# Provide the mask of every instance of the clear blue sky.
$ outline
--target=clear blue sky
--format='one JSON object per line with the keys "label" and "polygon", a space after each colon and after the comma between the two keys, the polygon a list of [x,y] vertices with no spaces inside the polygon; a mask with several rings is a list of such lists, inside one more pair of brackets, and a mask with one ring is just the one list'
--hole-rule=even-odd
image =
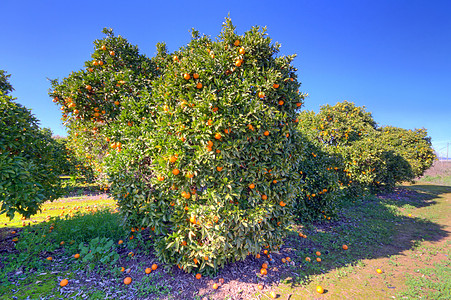
{"label": "clear blue sky", "polygon": [[266,26],[272,39],[282,44],[282,54],[299,54],[294,63],[297,68],[302,91],[310,94],[305,109],[317,111],[321,105],[347,100],[366,107],[380,125],[391,125],[409,129],[424,127],[428,130],[436,150],[446,155],[446,143],[451,141],[451,1],[384,0],[372,1],[357,0],[353,1],[312,0],[284,1],[117,1],[58,1],[0,0],[0,68],[12,74],[11,81],[15,89],[13,93],[18,102],[30,108],[41,122],[41,126],[51,128],[55,134],[66,135],[60,120],[60,113],[47,94],[50,85],[46,78],[64,78],[72,71],[80,69],[93,51],[93,40],[103,38],[102,27],[109,27],[139,47],[141,52],[150,57],[155,54],[155,43],[165,41],[171,52],[190,40],[189,30],[194,27],[202,33],[215,37],[219,34],[224,19],[229,13],[240,34],[255,25]]}

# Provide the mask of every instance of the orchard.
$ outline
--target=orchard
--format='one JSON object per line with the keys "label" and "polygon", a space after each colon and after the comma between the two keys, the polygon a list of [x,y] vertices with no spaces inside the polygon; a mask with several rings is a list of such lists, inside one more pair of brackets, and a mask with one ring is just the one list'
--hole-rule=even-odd
{"label": "orchard", "polygon": [[408,130],[389,126],[379,127],[370,112],[347,101],[322,107],[319,113],[300,111],[307,95],[301,92],[296,68],[291,64],[296,55],[279,56],[280,44],[272,42],[265,28],[255,27],[239,35],[228,17],[218,37],[213,39],[193,30],[190,42],[172,53],[168,52],[165,44],[158,44],[156,57],[148,58],[121,36],[115,36],[111,29],[104,29],[105,38],[94,41],[94,51],[81,70],[73,72],[61,80],[52,80],[49,95],[61,110],[62,120],[68,131],[67,140],[54,140],[48,130],[39,129],[36,118],[7,94],[13,90],[5,73],[0,71],[0,124],[8,130],[0,130],[0,188],[1,212],[13,218],[15,211],[27,217],[38,212],[44,201],[54,199],[62,195],[60,176],[67,172],[83,182],[95,181],[116,200],[125,228],[133,232],[148,229],[155,254],[162,263],[196,274],[214,275],[228,263],[279,250],[293,225],[315,222],[333,222],[337,216],[344,200],[357,198],[366,193],[393,189],[396,184],[416,178],[430,167],[435,158],[426,129]]}

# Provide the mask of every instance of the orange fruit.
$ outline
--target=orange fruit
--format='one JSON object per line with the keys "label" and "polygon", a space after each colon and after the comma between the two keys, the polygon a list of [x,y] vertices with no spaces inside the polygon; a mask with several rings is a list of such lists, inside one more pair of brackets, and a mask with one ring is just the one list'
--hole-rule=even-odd
{"label": "orange fruit", "polygon": [[152,264],[151,268],[154,272],[158,267],[157,264]]}
{"label": "orange fruit", "polygon": [[68,280],[67,279],[63,279],[62,281],[61,279],[60,286],[62,287],[66,286],[68,284]]}
{"label": "orange fruit", "polygon": [[279,84],[275,84],[277,83],[273,84],[273,88],[277,89],[279,86]]}
{"label": "orange fruit", "polygon": [[254,189],[255,188],[255,184],[251,183],[249,186],[250,189]]}
{"label": "orange fruit", "polygon": [[197,83],[196,87],[197,89],[201,89],[202,87],[202,83],[198,82],[200,83]]}
{"label": "orange fruit", "polygon": [[242,46],[239,50],[239,52],[242,56],[243,55],[245,54],[245,50]]}
{"label": "orange fruit", "polygon": [[146,268],[145,271],[146,274],[150,274],[152,270],[150,269],[152,268]]}
{"label": "orange fruit", "polygon": [[74,258],[77,259],[80,257],[80,253],[79,255],[78,253],[74,255]]}
{"label": "orange fruit", "polygon": [[223,167],[219,167],[219,166],[216,168],[218,172],[222,171]]}
{"label": "orange fruit", "polygon": [[187,178],[191,178],[195,175],[193,173],[189,172],[187,172],[186,176]]}
{"label": "orange fruit", "polygon": [[196,217],[195,216],[191,216],[190,219],[190,221],[192,224],[196,224]]}
{"label": "orange fruit", "polygon": [[321,254],[318,250],[316,253],[317,256],[320,256]]}
{"label": "orange fruit", "polygon": [[317,257],[319,258],[316,258],[317,263],[318,262],[321,262],[321,258]]}
{"label": "orange fruit", "polygon": [[84,87],[88,90],[92,90],[92,86],[91,85],[87,85]]}
{"label": "orange fruit", "polygon": [[215,135],[215,139],[220,140],[222,137],[220,133],[216,133]]}
{"label": "orange fruit", "polygon": [[347,251],[348,247],[347,245],[343,245],[342,247],[345,251],[346,249]]}
{"label": "orange fruit", "polygon": [[277,182],[277,180],[273,180],[273,184],[276,184]]}
{"label": "orange fruit", "polygon": [[298,106],[296,107],[299,107],[303,104],[299,102],[295,104]]}
{"label": "orange fruit", "polygon": [[235,61],[235,66],[240,67],[242,63],[242,60],[239,59]]}
{"label": "orange fruit", "polygon": [[164,177],[159,175],[157,177],[158,182],[159,181],[163,181],[164,179]]}
{"label": "orange fruit", "polygon": [[186,73],[183,75],[183,77],[185,80],[189,80],[191,78],[190,74]]}
{"label": "orange fruit", "polygon": [[106,45],[102,45],[101,48],[101,50],[106,50]]}
{"label": "orange fruit", "polygon": [[310,257],[306,257],[305,259],[308,263],[309,262],[311,261]]}
{"label": "orange fruit", "polygon": [[113,103],[117,106],[119,106],[120,102],[119,104],[119,100],[118,102],[117,100]]}
{"label": "orange fruit", "polygon": [[262,274],[263,275],[267,275],[267,270],[263,268],[260,270],[261,275]]}
{"label": "orange fruit", "polygon": [[113,56],[115,56],[115,52],[114,51],[110,51],[110,55]]}
{"label": "orange fruit", "polygon": [[378,269],[375,271],[379,274],[383,273],[384,272],[380,269]]}
{"label": "orange fruit", "polygon": [[177,169],[173,169],[172,172],[174,175],[177,175],[181,172]]}
{"label": "orange fruit", "polygon": [[62,241],[61,240],[60,245],[64,245],[65,243],[66,242]]}
{"label": "orange fruit", "polygon": [[199,78],[199,74],[198,73],[194,73],[193,76],[196,80],[197,79]]}
{"label": "orange fruit", "polygon": [[279,204],[281,205],[279,206],[285,207],[286,205],[287,204],[282,201],[281,200]]}
{"label": "orange fruit", "polygon": [[50,257],[45,258],[50,261],[52,261],[52,259],[54,258]]}
{"label": "orange fruit", "polygon": [[262,284],[258,284],[257,287],[259,290],[262,290],[264,286]]}
{"label": "orange fruit", "polygon": [[317,286],[316,290],[319,294],[323,294],[324,292],[324,291],[323,287],[319,286]]}
{"label": "orange fruit", "polygon": [[256,257],[258,260],[261,256],[259,253],[257,253]]}
{"label": "orange fruit", "polygon": [[197,278],[195,279],[201,279],[202,275],[199,273],[197,273],[195,277]]}
{"label": "orange fruit", "polygon": [[235,46],[239,46],[240,45],[240,41],[238,40],[237,39],[234,43]]}
{"label": "orange fruit", "polygon": [[281,259],[282,263],[286,263],[286,259],[284,258]]}
{"label": "orange fruit", "polygon": [[262,195],[261,197],[263,200],[267,200],[267,196],[266,195]]}
{"label": "orange fruit", "polygon": [[265,136],[269,136],[269,131],[265,131],[264,134]]}
{"label": "orange fruit", "polygon": [[258,93],[259,98],[264,98],[265,97],[265,93],[261,91]]}
{"label": "orange fruit", "polygon": [[120,272],[124,272],[125,270],[124,266],[123,268],[122,266]]}
{"label": "orange fruit", "polygon": [[176,162],[177,158],[176,156],[171,156],[169,159],[170,162],[172,163]]}
{"label": "orange fruit", "polygon": [[263,263],[262,266],[263,269],[267,269],[268,268],[268,264],[267,263]]}
{"label": "orange fruit", "polygon": [[220,284],[224,284],[224,279],[223,278],[219,278],[219,282]]}
{"label": "orange fruit", "polygon": [[218,284],[214,283],[212,287],[214,288],[212,289],[218,289]]}
{"label": "orange fruit", "polygon": [[274,299],[276,298],[276,293],[273,291],[270,292],[270,297]]}
{"label": "orange fruit", "polygon": [[132,282],[132,278],[130,277],[126,277],[124,280],[124,284],[128,285]]}

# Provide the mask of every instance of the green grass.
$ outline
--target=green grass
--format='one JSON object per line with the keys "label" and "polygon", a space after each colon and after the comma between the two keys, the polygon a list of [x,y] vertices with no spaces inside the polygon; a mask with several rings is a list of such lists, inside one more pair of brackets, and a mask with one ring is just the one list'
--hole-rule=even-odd
{"label": "green grass", "polygon": [[418,181],[422,182],[431,183],[449,186],[451,186],[451,175],[443,176],[437,175],[439,176],[433,176],[427,175],[425,176]]}

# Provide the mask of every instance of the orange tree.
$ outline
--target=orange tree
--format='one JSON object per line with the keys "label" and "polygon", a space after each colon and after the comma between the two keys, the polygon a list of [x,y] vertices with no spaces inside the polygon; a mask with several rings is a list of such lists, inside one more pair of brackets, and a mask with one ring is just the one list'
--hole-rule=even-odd
{"label": "orange tree", "polygon": [[382,143],[386,145],[408,162],[411,168],[412,174],[407,180],[410,180],[422,176],[427,169],[431,167],[436,157],[431,143],[431,139],[427,134],[427,129],[421,129],[409,130],[392,126],[379,127],[377,137],[378,143]]}
{"label": "orange tree", "polygon": [[151,60],[144,55],[139,54],[138,47],[130,44],[126,39],[120,36],[115,36],[112,30],[104,28],[103,32],[107,37],[94,41],[95,51],[91,56],[91,60],[85,62],[85,68],[77,72],[73,72],[66,78],[60,81],[52,80],[52,89],[49,93],[55,103],[61,106],[62,118],[68,129],[68,148],[76,154],[82,162],[80,168],[91,169],[99,180],[105,179],[103,168],[103,158],[110,149],[121,150],[121,131],[116,131],[112,133],[110,127],[116,122],[131,126],[140,122],[142,112],[133,110],[136,101],[140,101],[141,93],[149,87],[152,79],[158,72]]}
{"label": "orange tree", "polygon": [[365,111],[365,107],[358,107],[353,103],[345,101],[332,106],[328,105],[323,106],[318,114],[311,112],[302,112],[300,116],[301,121],[299,128],[309,139],[322,147],[327,153],[336,157],[342,163],[337,169],[340,179],[340,185],[345,187],[348,196],[355,196],[363,192],[370,190],[388,189],[393,188],[395,184],[413,178],[413,170],[407,158],[400,153],[408,151],[404,148],[396,149],[394,141],[389,137],[381,139],[382,135],[370,113]]}
{"label": "orange tree", "polygon": [[192,41],[161,61],[165,73],[153,82],[152,93],[144,93],[141,106],[146,108],[150,117],[139,123],[123,145],[121,152],[111,152],[107,160],[111,188],[130,227],[150,227],[153,233],[156,253],[163,262],[181,267],[186,271],[214,272],[228,261],[244,259],[248,254],[256,254],[264,247],[271,250],[279,247],[292,217],[292,202],[298,191],[299,174],[293,171],[298,159],[293,154],[296,146],[292,138],[295,129],[296,109],[301,105],[303,97],[298,91],[299,86],[294,67],[290,64],[294,56],[276,56],[280,45],[272,44],[264,29],[255,27],[241,36],[237,34],[230,20],[226,19],[221,35],[215,41],[194,31]]}
{"label": "orange tree", "polygon": [[295,154],[299,159],[295,169],[300,174],[300,180],[299,182],[300,190],[294,203],[294,212],[298,221],[303,222],[311,222],[319,219],[324,220],[331,220],[336,214],[341,204],[342,188],[339,184],[340,179],[336,168],[341,165],[339,160],[335,157],[330,155],[322,149],[321,145],[317,145],[299,133],[294,136],[296,146]]}
{"label": "orange tree", "polygon": [[[47,200],[53,200],[63,193],[59,177],[63,172],[60,162],[65,160],[65,152],[51,136],[50,130],[40,129],[38,125],[38,120],[23,106],[17,103],[11,96],[7,95],[8,90],[1,88],[0,93],[0,203],[0,214],[5,213],[11,220],[16,212],[26,217],[33,215],[39,210],[42,203]],[[8,83],[5,75],[4,80]],[[9,86],[5,84],[1,86]]]}

